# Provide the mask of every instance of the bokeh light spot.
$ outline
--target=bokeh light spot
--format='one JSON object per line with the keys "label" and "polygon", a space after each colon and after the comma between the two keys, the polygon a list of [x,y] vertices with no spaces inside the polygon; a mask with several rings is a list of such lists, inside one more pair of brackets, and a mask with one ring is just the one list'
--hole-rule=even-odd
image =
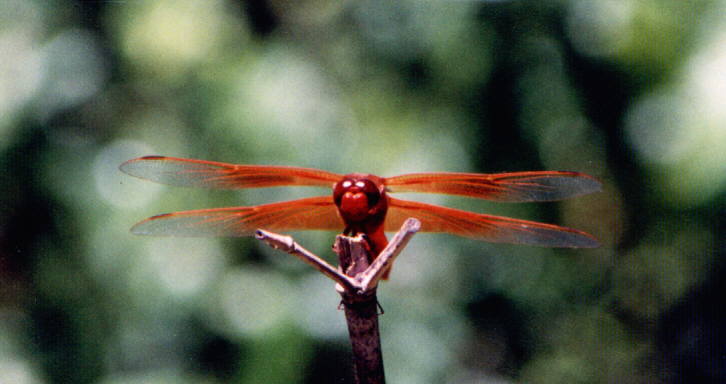
{"label": "bokeh light spot", "polygon": [[43,9],[33,2],[18,0],[8,0],[0,3],[0,54],[2,58],[0,62],[0,138],[0,151],[12,141],[13,119],[27,101],[36,94],[42,82],[43,72],[42,58],[40,53],[42,21],[44,16]]}
{"label": "bokeh light spot", "polygon": [[152,269],[152,273],[163,287],[174,296],[181,297],[189,297],[199,293],[220,275],[226,264],[224,255],[217,239],[194,238],[196,239],[156,239],[148,244],[147,250],[149,265]]}
{"label": "bokeh light spot", "polygon": [[38,99],[37,109],[40,117],[45,118],[52,116],[60,110],[77,105],[97,93],[104,84],[107,76],[106,65],[103,61],[103,57],[94,35],[87,31],[80,29],[70,29],[62,33],[49,42],[42,52],[43,57],[44,75],[43,93]]}
{"label": "bokeh light spot", "polygon": [[318,338],[325,339],[345,339],[347,333],[347,329],[343,312],[335,309],[340,301],[340,297],[335,288],[335,284],[330,280],[317,273],[310,273],[301,279],[297,302],[297,312],[300,316],[296,316],[299,325],[311,335]]}
{"label": "bokeh light spot", "polygon": [[108,203],[118,207],[131,208],[140,207],[145,205],[152,200],[154,196],[160,188],[159,185],[135,178],[122,173],[118,168],[123,162],[143,154],[153,153],[150,147],[140,142],[127,140],[120,140],[112,143],[103,149],[96,155],[93,166],[93,175],[97,191],[102,198]]}
{"label": "bokeh light spot", "polygon": [[619,49],[629,41],[633,19],[634,5],[630,0],[587,0],[570,2],[570,8],[567,17],[567,33],[576,48],[583,53],[594,56],[602,56],[611,54]]}
{"label": "bokeh light spot", "polygon": [[[217,290],[217,305],[213,311],[219,311],[220,318],[215,321],[215,325],[222,327],[222,331],[235,337],[246,336],[262,337],[273,329],[289,319],[293,295],[292,288],[281,275],[256,268],[247,266],[243,269],[239,269],[228,272],[222,279]],[[217,318],[217,313],[212,316]]]}

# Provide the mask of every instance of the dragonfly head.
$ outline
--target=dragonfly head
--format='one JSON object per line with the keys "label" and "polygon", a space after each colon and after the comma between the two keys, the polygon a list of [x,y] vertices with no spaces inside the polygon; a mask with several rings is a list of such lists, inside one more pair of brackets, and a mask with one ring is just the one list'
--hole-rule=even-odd
{"label": "dragonfly head", "polygon": [[362,174],[349,174],[334,185],[333,192],[333,198],[341,216],[347,223],[368,221],[371,217],[377,217],[385,214],[387,207],[387,203],[385,187],[378,178],[372,175]]}

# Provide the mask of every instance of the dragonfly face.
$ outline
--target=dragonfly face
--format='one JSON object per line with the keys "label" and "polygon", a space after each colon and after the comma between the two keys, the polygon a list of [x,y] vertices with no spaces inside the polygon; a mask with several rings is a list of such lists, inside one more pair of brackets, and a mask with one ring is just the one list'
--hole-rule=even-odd
{"label": "dragonfly face", "polygon": [[333,199],[338,210],[339,215],[346,225],[344,234],[369,233],[382,226],[388,207],[388,199],[384,185],[379,177],[373,175],[353,173],[346,175],[333,186]]}

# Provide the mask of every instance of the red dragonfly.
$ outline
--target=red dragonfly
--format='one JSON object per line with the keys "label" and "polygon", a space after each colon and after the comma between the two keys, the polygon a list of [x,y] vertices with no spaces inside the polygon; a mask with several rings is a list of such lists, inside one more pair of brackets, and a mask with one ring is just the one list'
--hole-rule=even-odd
{"label": "red dragonfly", "polygon": [[383,231],[396,231],[406,218],[413,217],[421,221],[421,232],[442,232],[484,241],[552,247],[581,248],[598,248],[599,242],[592,236],[579,230],[548,224],[476,213],[434,205],[399,199],[389,196],[388,192],[416,192],[460,195],[502,202],[554,201],[598,191],[601,186],[597,180],[583,173],[560,171],[539,171],[487,174],[465,173],[416,173],[383,178],[369,174],[354,173],[343,175],[315,169],[285,166],[239,165],[199,160],[157,156],[148,156],[127,161],[120,166],[121,171],[136,177],[174,186],[232,189],[289,186],[316,186],[332,188],[332,195],[316,197],[245,207],[234,207],[194,210],[157,215],[137,223],[131,233],[144,235],[197,236],[253,236],[258,228],[275,231],[316,230],[342,230],[345,235],[366,234],[373,255],[377,255],[389,243]]}

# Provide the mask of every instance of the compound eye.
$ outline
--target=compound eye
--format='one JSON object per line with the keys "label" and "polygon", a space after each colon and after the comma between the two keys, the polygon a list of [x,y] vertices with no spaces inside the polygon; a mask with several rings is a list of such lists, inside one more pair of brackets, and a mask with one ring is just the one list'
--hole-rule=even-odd
{"label": "compound eye", "polygon": [[342,183],[342,187],[348,189],[346,188],[350,188],[352,186],[352,182],[349,180],[347,180]]}
{"label": "compound eye", "polygon": [[379,201],[381,197],[380,193],[373,183],[367,180],[363,180],[365,181],[360,181],[356,182],[356,186],[360,188],[366,194],[370,208],[371,207],[375,206]]}

